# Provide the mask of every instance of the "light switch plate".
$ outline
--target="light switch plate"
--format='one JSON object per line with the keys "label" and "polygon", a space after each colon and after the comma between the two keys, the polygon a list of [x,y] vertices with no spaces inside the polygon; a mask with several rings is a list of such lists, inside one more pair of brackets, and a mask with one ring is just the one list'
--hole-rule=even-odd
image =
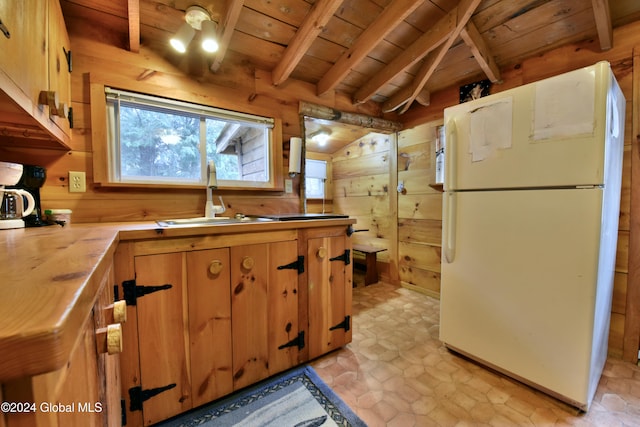
{"label": "light switch plate", "polygon": [[288,193],[292,193],[293,191],[293,184],[291,179],[285,179],[285,192]]}
{"label": "light switch plate", "polygon": [[86,192],[86,172],[69,171],[69,192]]}

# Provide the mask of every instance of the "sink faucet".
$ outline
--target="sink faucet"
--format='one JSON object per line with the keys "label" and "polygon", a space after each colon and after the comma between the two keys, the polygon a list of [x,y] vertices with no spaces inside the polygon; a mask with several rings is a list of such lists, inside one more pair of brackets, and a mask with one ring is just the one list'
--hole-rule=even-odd
{"label": "sink faucet", "polygon": [[221,203],[220,207],[213,205],[212,198],[212,189],[217,187],[217,181],[215,164],[213,160],[210,160],[207,165],[207,185],[206,190],[207,198],[205,206],[205,218],[211,218],[215,217],[215,214],[220,214],[225,212],[226,210],[222,197],[218,196]]}

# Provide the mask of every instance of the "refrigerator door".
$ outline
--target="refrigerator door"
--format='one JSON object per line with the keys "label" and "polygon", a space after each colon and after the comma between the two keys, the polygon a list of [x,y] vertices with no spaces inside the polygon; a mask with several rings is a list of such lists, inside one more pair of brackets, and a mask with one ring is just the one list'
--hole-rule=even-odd
{"label": "refrigerator door", "polygon": [[473,189],[522,188],[557,186],[602,185],[603,181],[607,111],[607,93],[614,82],[608,62],[601,62],[596,65],[512,89],[445,109],[444,118],[446,134],[444,190]]}
{"label": "refrigerator door", "polygon": [[[440,338],[447,346],[563,399],[579,407],[586,407],[592,398],[591,384],[600,377],[602,366],[594,366],[593,358],[606,353],[606,337],[593,340],[594,322],[605,323],[608,332],[613,265],[608,266],[609,271],[599,271],[601,214],[603,191],[598,188],[586,189],[522,190],[445,193],[443,225],[443,260],[442,264]],[[594,319],[597,286],[610,288],[601,290],[600,295],[609,295],[600,302],[605,305],[606,319]],[[604,248],[615,253],[615,239],[612,248]]]}

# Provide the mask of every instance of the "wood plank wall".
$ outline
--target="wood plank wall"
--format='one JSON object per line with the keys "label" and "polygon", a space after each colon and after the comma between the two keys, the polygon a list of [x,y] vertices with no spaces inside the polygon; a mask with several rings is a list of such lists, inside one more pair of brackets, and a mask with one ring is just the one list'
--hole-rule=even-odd
{"label": "wood plank wall", "polygon": [[[631,175],[631,145],[636,139],[632,136],[633,86],[633,52],[640,44],[640,22],[618,28],[614,32],[614,48],[605,52],[599,52],[597,39],[565,46],[536,57],[525,60],[515,66],[502,70],[503,83],[492,86],[491,94],[605,60],[609,61],[627,101],[625,127],[625,140],[622,191],[613,301],[609,341],[609,354],[615,357],[622,357],[626,314],[638,317],[639,313],[626,313],[628,287],[640,285],[628,281],[628,256],[630,225],[630,215],[640,215],[640,212],[630,212]],[[430,192],[425,186],[433,180],[432,170],[425,167],[414,177],[411,173],[411,164],[406,172],[402,170],[403,158],[421,156],[427,159],[434,151],[427,140],[435,138],[434,127],[442,123],[444,108],[458,103],[458,86],[431,95],[431,106],[414,108],[402,117],[407,130],[400,132],[398,167],[398,178],[408,183],[413,180],[423,183],[419,191],[423,193],[416,200],[422,211],[438,212],[441,208],[441,200],[435,197],[426,199]],[[431,237],[421,237],[421,242],[407,241],[409,234],[402,231],[411,213],[411,204],[400,201],[398,205],[406,207],[400,209],[398,218],[400,245],[399,263],[403,266],[400,273],[404,280],[418,288],[424,288],[429,293],[438,291],[439,257],[437,230],[440,218],[432,218],[433,223],[421,222],[420,227],[425,234],[432,227]],[[415,250],[422,245],[433,247],[432,260],[424,271],[428,272],[426,276],[418,278],[415,274],[408,275],[407,271],[416,272],[415,264],[404,258],[407,251],[401,248],[410,246]],[[431,151],[418,154],[408,149],[415,146]],[[414,184],[407,185],[409,195]],[[412,231],[411,237],[420,235]],[[425,207],[425,203],[431,204],[429,208]],[[410,252],[417,255],[421,251]],[[419,257],[411,255],[410,259]]]}
{"label": "wood plank wall", "polygon": [[[392,230],[395,226],[395,217],[390,217],[390,197],[395,197],[395,189],[389,189],[390,174],[395,172],[390,170],[391,145],[395,143],[395,135],[372,133],[355,141],[332,155],[333,183],[333,211],[337,213],[344,213],[356,218],[355,230],[367,230],[355,232],[352,236],[352,242],[382,248],[391,248],[394,242],[391,240],[393,235]],[[389,280],[389,261],[392,251],[378,252],[379,275]]]}
{"label": "wood plank wall", "polygon": [[401,131],[398,137],[398,183],[403,185],[402,191],[397,193],[398,201],[398,262],[399,278],[404,286],[438,297],[440,288],[441,235],[442,223],[442,193],[428,185],[435,182],[435,143],[437,126],[441,125],[443,121],[434,121]]}

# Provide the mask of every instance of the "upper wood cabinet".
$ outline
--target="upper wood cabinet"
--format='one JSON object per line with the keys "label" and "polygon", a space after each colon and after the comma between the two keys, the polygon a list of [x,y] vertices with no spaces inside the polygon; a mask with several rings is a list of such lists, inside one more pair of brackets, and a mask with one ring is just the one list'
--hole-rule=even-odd
{"label": "upper wood cabinet", "polygon": [[10,141],[25,141],[29,144],[37,143],[48,147],[68,149],[70,141],[70,123],[68,117],[68,110],[71,101],[70,88],[70,74],[66,51],[70,52],[70,44],[59,0],[44,0],[22,1],[0,0],[0,20],[6,33],[0,33],[0,123],[0,128],[8,138],[0,140],[0,144]]}
{"label": "upper wood cabinet", "polygon": [[52,112],[50,107],[44,109],[49,109],[49,117],[62,132],[70,138],[71,133],[69,115],[69,109],[71,106],[71,92],[70,73],[72,60],[70,56],[71,49],[70,40],[66,28],[59,0],[49,0],[48,53],[48,61],[49,91],[54,92],[57,96],[56,111]]}

